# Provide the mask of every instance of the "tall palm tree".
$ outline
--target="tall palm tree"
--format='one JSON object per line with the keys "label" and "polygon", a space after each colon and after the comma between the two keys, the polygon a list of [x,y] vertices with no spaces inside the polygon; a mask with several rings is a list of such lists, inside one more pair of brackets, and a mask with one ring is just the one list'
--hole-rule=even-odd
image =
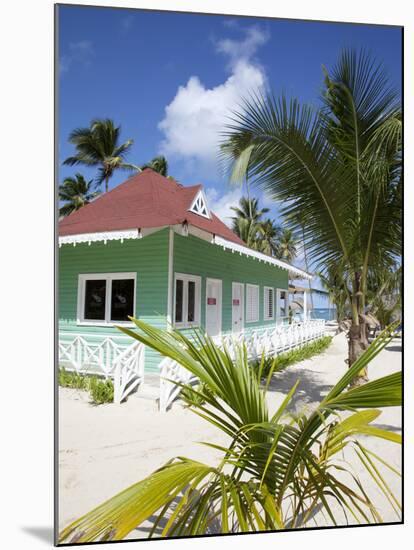
{"label": "tall palm tree", "polygon": [[[386,466],[397,476],[397,471],[369,448],[370,442],[380,437],[396,444],[401,443],[401,435],[372,424],[382,412],[379,408],[402,405],[402,372],[397,372],[351,390],[347,388],[354,375],[384,348],[392,336],[392,329],[380,336],[335,385],[312,411],[290,414],[299,379],[279,407],[270,412],[266,394],[275,363],[266,379],[262,376],[265,363],[264,357],[256,371],[249,363],[245,347],[236,345],[234,358],[210,339],[198,334],[197,345],[178,330],[169,332],[149,325],[140,320],[133,319],[138,331],[119,327],[125,333],[178,363],[200,381],[200,387],[189,392],[186,400],[191,410],[226,438],[226,443],[204,442],[221,455],[216,463],[208,464],[181,456],[171,460],[144,479],[127,488],[70,524],[59,535],[59,543],[79,543],[96,541],[121,540],[147,520],[153,521],[149,536],[186,536],[219,533],[234,533],[290,529],[318,524],[318,514],[333,525],[345,524],[349,521],[366,524],[383,522],[381,515],[370,495],[363,476],[370,477],[396,519],[400,518],[401,505],[384,479],[381,470]],[[344,450],[357,460],[364,473],[360,480],[349,460],[344,460]],[[189,386],[176,384],[188,390]]]}
{"label": "tall palm tree", "polygon": [[239,205],[231,208],[235,213],[237,215],[232,218],[233,222],[232,229],[249,247],[257,250],[260,249],[260,231],[262,220],[262,216],[270,210],[266,208],[259,209],[258,203],[258,199],[242,197],[239,201]]}
{"label": "tall palm tree", "polygon": [[[280,201],[282,215],[289,218],[291,227],[300,231],[299,219],[303,215],[307,221],[304,231],[309,253],[309,261],[322,272],[335,264],[344,273],[352,315],[352,323],[349,333],[349,365],[353,364],[368,344],[362,315],[367,305],[367,281],[369,273],[388,263],[401,253],[401,195],[402,179],[401,156],[401,110],[396,92],[390,85],[382,68],[365,54],[344,50],[337,64],[328,74],[326,69],[321,109],[300,105],[297,100],[277,99],[272,96],[257,96],[245,102],[243,110],[234,116],[235,122],[228,126],[227,136],[234,149],[239,143],[239,150],[248,151],[248,169],[250,177],[275,200]],[[240,166],[230,154],[229,159],[239,173]]]}
{"label": "tall palm tree", "polygon": [[318,275],[323,287],[327,290],[330,302],[335,306],[337,322],[340,323],[345,319],[347,312],[347,298],[350,292],[350,291],[346,286],[346,279],[343,273],[339,272],[338,269],[331,265],[324,273],[318,273]]}
{"label": "tall palm tree", "polygon": [[141,166],[141,170],[143,170],[147,168],[149,168],[153,170],[163,176],[167,177],[168,173],[168,164],[167,159],[163,156],[159,156],[155,157],[150,161],[146,164]]}
{"label": "tall palm tree", "polygon": [[284,228],[279,236],[276,249],[276,257],[289,263],[293,261],[297,255],[297,251],[298,241],[295,236],[293,230],[286,228]]}
{"label": "tall palm tree", "polygon": [[138,166],[126,162],[125,159],[133,143],[132,138],[123,143],[120,143],[120,135],[121,127],[115,125],[111,119],[97,119],[92,120],[89,128],[77,128],[70,133],[69,142],[76,146],[76,154],[67,158],[62,164],[71,166],[79,164],[90,167],[98,167],[98,175],[95,181],[99,187],[105,181],[105,191],[107,192],[109,188],[109,180],[116,170],[140,170]]}
{"label": "tall palm tree", "polygon": [[255,223],[258,223],[262,221],[262,216],[268,212],[270,212],[268,208],[259,209],[258,200],[257,198],[253,198],[249,199],[245,197],[241,197],[239,201],[239,205],[235,207],[230,208],[236,213],[236,217],[233,218],[234,221],[237,218],[248,219]]}
{"label": "tall palm tree", "polygon": [[74,177],[67,177],[59,187],[59,200],[66,202],[60,207],[59,212],[60,216],[65,216],[89,203],[94,198],[99,195],[99,191],[92,191],[93,180],[86,181],[83,175],[77,172]]}
{"label": "tall palm tree", "polygon": [[279,241],[281,234],[281,229],[274,221],[269,218],[264,220],[260,223],[259,230],[259,235],[260,251],[271,256],[277,255]]}
{"label": "tall palm tree", "polygon": [[253,220],[240,217],[233,218],[233,231],[241,240],[245,242],[248,247],[255,250],[259,250],[261,245],[259,236],[260,224],[254,222]]}

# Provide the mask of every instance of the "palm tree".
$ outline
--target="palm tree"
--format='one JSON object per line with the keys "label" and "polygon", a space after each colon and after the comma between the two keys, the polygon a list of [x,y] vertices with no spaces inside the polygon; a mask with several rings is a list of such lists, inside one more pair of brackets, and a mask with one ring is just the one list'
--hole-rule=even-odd
{"label": "palm tree", "polygon": [[65,216],[87,204],[97,196],[100,194],[96,191],[92,192],[92,186],[93,180],[86,181],[83,175],[77,172],[74,177],[67,177],[59,187],[59,199],[66,202],[60,207],[59,212],[60,216]]}
{"label": "palm tree", "polygon": [[233,225],[232,227],[233,231],[240,239],[246,243],[247,247],[255,250],[259,250],[261,246],[259,236],[260,224],[254,222],[253,220],[240,217],[234,217],[233,220]]}
{"label": "palm tree", "polygon": [[[387,264],[401,253],[401,197],[402,179],[401,156],[401,111],[396,92],[392,89],[382,68],[363,53],[343,51],[337,64],[329,74],[326,70],[321,109],[300,105],[297,100],[277,99],[272,96],[254,97],[245,102],[243,112],[236,113],[232,124],[228,126],[227,137],[234,150],[247,151],[249,177],[271,197],[280,202],[282,215],[288,220],[292,229],[301,230],[299,220],[303,217],[307,222],[304,228],[309,260],[320,271],[324,272],[331,266],[337,266],[346,278],[347,298],[352,312],[352,323],[349,333],[349,364],[352,365],[367,346],[366,328],[362,317],[367,305],[367,282],[369,274]],[[230,153],[229,160],[240,177],[240,165]]]}
{"label": "palm tree", "polygon": [[261,222],[261,218],[265,213],[270,212],[268,208],[259,209],[258,203],[258,199],[256,198],[249,199],[245,197],[241,197],[238,207],[230,207],[236,213],[236,217],[233,217],[233,220],[240,218],[249,220],[255,223]]}
{"label": "palm tree", "polygon": [[163,156],[159,156],[155,157],[150,161],[146,164],[141,166],[141,170],[143,170],[147,168],[149,168],[153,170],[163,176],[167,177],[168,173],[168,163],[165,157]]}
{"label": "palm tree", "polygon": [[279,241],[281,234],[281,228],[272,220],[269,218],[260,222],[259,231],[259,245],[260,251],[271,256],[277,256]]}
{"label": "palm tree", "polygon": [[138,166],[125,162],[125,159],[133,143],[132,138],[121,144],[119,144],[121,127],[115,125],[111,119],[97,119],[92,120],[89,128],[77,128],[70,133],[69,142],[76,146],[76,154],[67,158],[62,164],[71,166],[79,164],[90,167],[98,167],[98,175],[95,181],[99,187],[105,181],[105,190],[107,193],[109,186],[109,180],[116,170],[140,170]]}
{"label": "palm tree", "polygon": [[382,271],[378,270],[375,274],[371,274],[368,280],[368,295],[370,299],[370,309],[369,313],[373,314],[378,320],[382,328],[390,323],[395,319],[400,319],[402,307],[402,269],[401,265],[395,264],[384,268]]}
{"label": "palm tree", "polygon": [[[214,343],[211,338],[198,335],[197,345],[180,331],[164,331],[133,318],[138,331],[122,328],[123,332],[177,362],[200,381],[198,388],[177,384],[186,390],[186,401],[192,411],[226,436],[228,444],[204,443],[222,454],[216,464],[208,464],[183,457],[173,459],[141,481],[131,486],[66,527],[59,535],[59,543],[79,543],[97,541],[121,540],[145,521],[155,515],[149,537],[161,528],[161,536],[181,536],[291,529],[317,524],[318,511],[334,525],[347,523],[349,519],[361,523],[380,523],[382,519],[367,490],[357,477],[351,464],[343,459],[343,451],[352,452],[365,473],[372,478],[399,519],[401,506],[383,479],[381,471],[387,464],[366,446],[375,436],[400,444],[401,435],[370,424],[382,413],[378,408],[401,405],[401,371],[351,390],[347,389],[354,376],[386,346],[392,335],[391,328],[377,339],[334,386],[312,412],[289,414],[299,380],[292,388],[281,405],[273,411],[269,410],[266,394],[275,362],[266,379],[261,379],[265,362],[264,357],[256,370],[248,363],[246,347],[236,347],[234,357]],[[355,438],[359,433],[370,437],[362,439]],[[391,472],[398,473],[390,466]]]}
{"label": "palm tree", "polygon": [[284,228],[281,233],[278,240],[276,252],[276,257],[289,263],[291,263],[295,258],[297,254],[297,250],[298,242],[292,230],[287,228]]}
{"label": "palm tree", "polygon": [[340,323],[345,319],[347,312],[347,298],[350,292],[350,290],[345,287],[346,281],[344,274],[340,272],[334,266],[330,266],[324,273],[318,273],[318,275],[323,287],[327,290],[330,302],[334,304],[336,312],[337,322]]}
{"label": "palm tree", "polygon": [[230,208],[235,212],[236,216],[232,218],[233,222],[232,229],[250,248],[260,250],[261,248],[260,230],[262,222],[262,216],[270,210],[266,208],[259,209],[258,203],[258,199],[242,197],[239,201],[239,206]]}

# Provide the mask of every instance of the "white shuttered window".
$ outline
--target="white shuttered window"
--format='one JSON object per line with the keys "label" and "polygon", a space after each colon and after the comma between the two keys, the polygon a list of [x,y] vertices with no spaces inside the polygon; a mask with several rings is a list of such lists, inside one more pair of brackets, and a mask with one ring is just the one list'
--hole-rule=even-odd
{"label": "white shuttered window", "polygon": [[270,287],[264,287],[264,320],[273,320],[274,318],[274,289]]}
{"label": "white shuttered window", "polygon": [[255,285],[247,284],[246,287],[246,322],[250,323],[259,321],[259,286]]}

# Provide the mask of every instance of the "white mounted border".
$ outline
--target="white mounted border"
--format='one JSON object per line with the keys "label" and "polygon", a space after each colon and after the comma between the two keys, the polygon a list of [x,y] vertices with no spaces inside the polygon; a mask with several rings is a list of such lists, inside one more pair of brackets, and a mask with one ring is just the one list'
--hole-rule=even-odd
{"label": "white mounted border", "polygon": [[306,279],[312,279],[312,275],[287,263],[262,253],[249,248],[227,240],[217,235],[214,240],[214,244],[220,246],[224,249],[226,249],[251,257],[269,264],[277,266],[288,271]]}

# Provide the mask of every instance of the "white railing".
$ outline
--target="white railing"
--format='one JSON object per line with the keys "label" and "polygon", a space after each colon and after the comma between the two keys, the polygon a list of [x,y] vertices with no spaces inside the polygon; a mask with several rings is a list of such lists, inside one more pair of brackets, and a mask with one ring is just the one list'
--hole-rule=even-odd
{"label": "white railing", "polygon": [[59,365],[68,370],[84,374],[103,376],[112,379],[114,383],[114,403],[120,403],[144,380],[144,359],[145,347],[141,342],[135,342],[128,345],[116,343],[112,337],[105,337],[98,342],[87,341],[84,336],[77,334],[59,338]]}
{"label": "white railing", "polygon": [[[309,321],[287,325],[280,325],[275,327],[255,329],[234,334],[232,333],[224,334],[216,338],[217,343],[221,343],[234,358],[236,346],[245,343],[249,359],[258,359],[264,354],[273,356],[324,336],[325,332],[325,320],[310,320]],[[177,383],[182,384],[192,383],[196,381],[195,377],[186,369],[170,358],[164,358],[159,365],[160,373],[160,411],[165,413],[182,389]]]}
{"label": "white railing", "polygon": [[220,338],[223,344],[231,354],[234,354],[235,345],[245,343],[248,355],[250,359],[256,359],[261,357],[263,353],[267,356],[270,355],[276,355],[280,353],[302,345],[325,335],[325,320],[311,320],[306,322],[295,323],[268,328],[258,329],[253,329],[250,333],[232,334],[225,334]]}

